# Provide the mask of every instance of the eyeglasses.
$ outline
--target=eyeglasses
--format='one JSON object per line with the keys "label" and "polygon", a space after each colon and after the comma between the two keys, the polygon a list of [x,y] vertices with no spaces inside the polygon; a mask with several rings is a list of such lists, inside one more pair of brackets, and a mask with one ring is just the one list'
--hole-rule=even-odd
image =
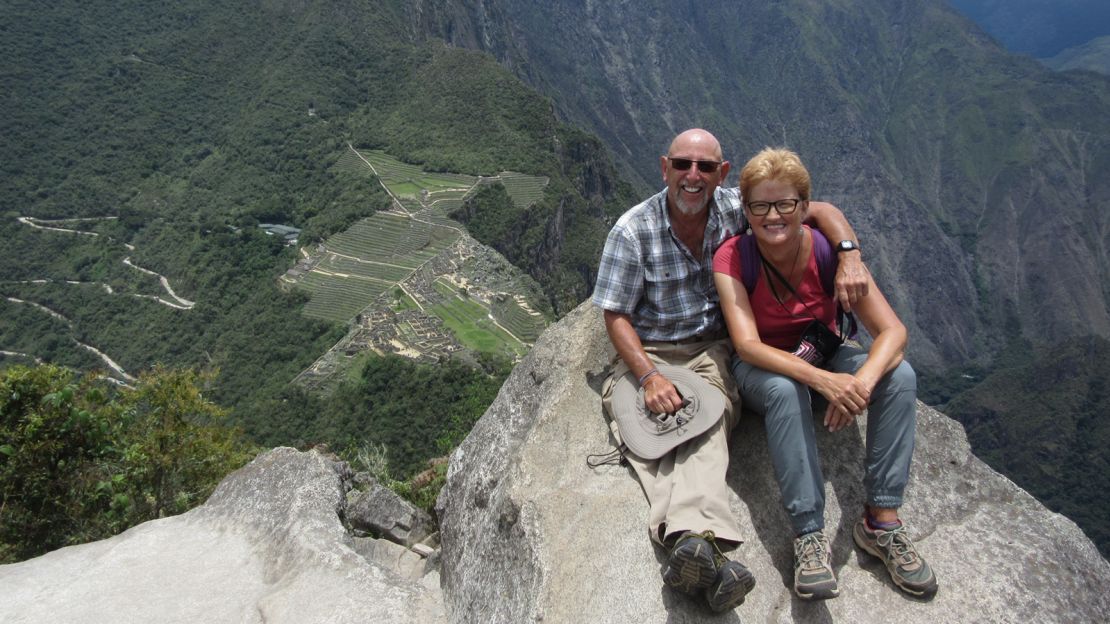
{"label": "eyeglasses", "polygon": [[721,161],[704,161],[681,158],[675,158],[667,157],[668,161],[675,170],[682,171],[687,171],[695,164],[700,172],[708,174],[716,172],[722,163]]}
{"label": "eyeglasses", "polygon": [[760,201],[747,203],[748,208],[753,216],[762,216],[767,215],[772,207],[781,215],[787,215],[793,213],[796,209],[799,203],[804,200],[798,199],[783,199],[772,202],[766,202]]}

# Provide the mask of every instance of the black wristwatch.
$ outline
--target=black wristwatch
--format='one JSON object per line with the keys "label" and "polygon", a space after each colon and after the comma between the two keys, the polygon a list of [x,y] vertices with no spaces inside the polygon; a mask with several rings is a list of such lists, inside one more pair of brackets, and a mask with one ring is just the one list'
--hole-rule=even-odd
{"label": "black wristwatch", "polygon": [[838,253],[848,251],[859,251],[860,249],[859,245],[855,242],[851,240],[843,240],[836,244],[836,250]]}

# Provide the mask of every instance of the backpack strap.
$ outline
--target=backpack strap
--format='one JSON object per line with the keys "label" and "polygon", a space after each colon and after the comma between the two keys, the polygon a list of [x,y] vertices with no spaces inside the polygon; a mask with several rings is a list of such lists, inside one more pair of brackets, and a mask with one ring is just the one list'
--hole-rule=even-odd
{"label": "backpack strap", "polygon": [[[838,256],[834,253],[830,244],[825,236],[816,229],[810,228],[813,242],[813,249],[823,288],[827,295],[835,299],[835,276],[839,262]],[[845,317],[848,323],[846,332],[841,333],[846,337],[856,339],[858,332],[858,326],[854,314],[845,312],[838,301],[837,306],[837,326],[842,328]]]}
{"label": "backpack strap", "polygon": [[815,256],[820,278],[824,291],[831,297],[835,297],[835,275],[838,265],[838,258],[832,253],[831,246],[825,236],[817,230],[810,228],[813,244],[813,252]]}
{"label": "backpack strap", "polygon": [[754,291],[758,278],[761,261],[760,255],[753,235],[746,234],[742,234],[739,241],[742,281],[749,296]]}

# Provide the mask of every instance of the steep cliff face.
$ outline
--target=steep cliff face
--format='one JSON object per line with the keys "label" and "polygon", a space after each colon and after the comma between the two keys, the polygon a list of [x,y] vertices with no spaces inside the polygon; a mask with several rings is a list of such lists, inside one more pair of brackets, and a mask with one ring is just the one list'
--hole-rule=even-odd
{"label": "steep cliff face", "polygon": [[659,1],[610,3],[565,0],[541,5],[515,0],[486,0],[435,9],[422,2],[410,15],[419,28],[457,45],[486,49],[529,83],[552,98],[561,115],[601,137],[644,192],[656,186],[656,158],[674,132],[697,124],[713,130],[723,142],[727,157],[739,164],[762,146],[785,144],[799,151],[815,175],[815,193],[842,206],[863,238],[865,257],[914,335],[910,353],[921,368],[938,368],[971,363],[985,364],[1017,334],[1039,345],[1078,335],[1110,335],[1107,292],[1110,180],[1104,175],[1110,156],[1110,81],[1093,76],[1056,75],[1027,58],[1011,56],[940,0],[860,1],[817,4],[795,0],[774,3],[740,2],[705,5]]}
{"label": "steep cliff face", "polygon": [[[598,309],[587,303],[549,329],[509,378],[499,396],[452,458],[446,487],[440,497],[443,596],[451,622],[720,622],[722,618],[664,587],[658,574],[664,554],[652,546],[647,534],[647,504],[631,470],[621,466],[586,467],[587,455],[609,451],[609,435],[600,405],[599,389],[612,355]],[[723,621],[812,622],[842,621],[923,623],[1104,621],[1110,614],[1110,600],[1103,589],[1110,576],[1110,565],[1072,522],[1050,511],[971,454],[962,427],[940,413],[919,404],[915,454],[903,517],[908,518],[919,549],[937,571],[941,589],[932,603],[912,602],[898,593],[881,565],[854,547],[849,531],[863,504],[863,421],[838,433],[817,432],[818,446],[826,480],[826,517],[841,597],[819,604],[803,603],[792,596],[792,537],[773,476],[761,418],[747,414],[732,435],[728,486],[735,495],[730,503],[747,540],[733,555],[750,567],[758,580],[746,602]]]}

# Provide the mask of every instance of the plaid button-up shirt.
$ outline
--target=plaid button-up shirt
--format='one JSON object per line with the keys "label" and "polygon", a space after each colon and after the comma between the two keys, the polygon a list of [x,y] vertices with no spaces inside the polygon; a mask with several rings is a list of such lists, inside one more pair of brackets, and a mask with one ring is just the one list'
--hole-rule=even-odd
{"label": "plaid button-up shirt", "polygon": [[666,189],[624,213],[609,233],[601,259],[592,302],[602,309],[630,315],[632,324],[642,341],[675,341],[720,331],[723,327],[718,295],[714,286],[712,266],[714,253],[724,240],[738,234],[745,226],[739,190],[717,187],[710,205],[700,261],[693,255],[672,231],[666,204]]}

